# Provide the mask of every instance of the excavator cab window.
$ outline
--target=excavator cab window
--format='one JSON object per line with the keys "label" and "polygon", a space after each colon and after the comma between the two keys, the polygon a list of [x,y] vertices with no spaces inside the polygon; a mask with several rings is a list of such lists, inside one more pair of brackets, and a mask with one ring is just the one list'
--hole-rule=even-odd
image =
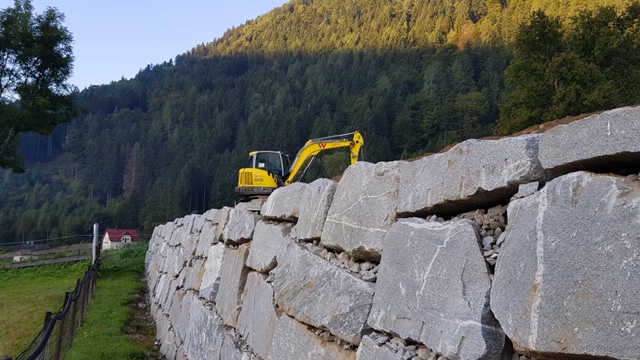
{"label": "excavator cab window", "polygon": [[276,152],[258,152],[255,157],[255,162],[254,167],[264,169],[268,171],[281,177],[284,175],[282,161],[280,153]]}

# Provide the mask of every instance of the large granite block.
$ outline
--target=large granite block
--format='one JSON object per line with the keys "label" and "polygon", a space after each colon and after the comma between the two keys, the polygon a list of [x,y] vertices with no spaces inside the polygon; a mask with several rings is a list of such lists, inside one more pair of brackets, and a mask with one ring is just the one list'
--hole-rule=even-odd
{"label": "large granite block", "polygon": [[454,214],[490,206],[503,202],[516,193],[520,184],[544,180],[547,176],[538,160],[538,134],[492,140],[467,140],[455,146],[446,152],[424,157],[410,162],[402,162],[400,169],[400,182],[397,208],[397,212],[403,216],[421,214]]}
{"label": "large granite block", "polygon": [[341,339],[358,345],[370,310],[374,290],[370,284],[360,279],[301,248],[296,243],[292,243],[277,256],[278,266],[275,270],[275,279],[273,283],[276,303],[283,311],[301,322],[320,328],[326,328],[334,335]]}
{"label": "large granite block", "polygon": [[277,189],[270,195],[262,206],[260,212],[263,218],[282,221],[297,221],[301,208],[301,201],[308,185],[307,183],[297,182],[287,186],[281,187]]}
{"label": "large granite block", "polygon": [[290,235],[292,224],[288,223],[268,223],[262,220],[257,223],[254,238],[251,243],[251,247],[247,260],[246,265],[251,268],[260,272],[267,273],[276,266],[276,255],[284,247],[292,242]]}
{"label": "large granite block", "polygon": [[199,293],[201,297],[211,301],[215,301],[219,288],[222,263],[224,254],[226,249],[224,245],[219,243],[210,247],[207,254],[207,259],[204,265],[204,271],[200,285]]}
{"label": "large granite block", "polygon": [[358,259],[378,261],[381,254],[383,239],[395,219],[399,180],[398,173],[398,162],[381,163],[373,164],[365,162],[359,162],[347,168],[337,187],[322,231],[321,242],[326,247],[346,251]]}
{"label": "large granite block", "polygon": [[477,229],[471,221],[463,220],[447,223],[431,222],[421,219],[412,218],[400,220],[393,225],[386,238],[372,307],[368,322],[371,327],[383,331],[397,334],[404,339],[414,339],[446,357],[457,359],[501,359],[506,338],[499,325],[492,315],[489,306],[489,296],[491,284],[486,263],[481,253]]}
{"label": "large granite block", "polygon": [[309,330],[306,325],[302,324],[283,314],[279,320],[274,337],[271,351],[267,360],[355,360],[355,351],[345,350],[335,342],[325,342],[319,337]]}
{"label": "large granite block", "polygon": [[195,253],[195,256],[204,257],[206,256],[209,248],[213,245],[217,244],[219,240],[217,239],[215,234],[218,226],[214,224],[210,221],[206,221],[203,226],[199,239],[198,246]]}
{"label": "large granite block", "polygon": [[557,126],[548,130],[541,135],[539,157],[542,166],[557,173],[565,173],[576,170],[606,169],[613,170],[626,166],[637,168],[640,158],[640,107],[625,107],[607,111],[567,124]]}
{"label": "large granite block", "polygon": [[242,309],[238,318],[237,330],[244,338],[246,342],[257,355],[264,359],[267,358],[271,350],[272,340],[278,321],[278,317],[276,313],[274,302],[273,290],[270,284],[266,282],[266,275],[255,272],[251,272],[248,276],[243,299]]}
{"label": "large granite block", "polygon": [[249,270],[244,264],[245,264],[249,249],[249,244],[244,244],[235,249],[227,249],[224,255],[220,272],[220,284],[218,292],[215,299],[216,309],[223,319],[226,325],[236,327],[238,315],[241,307],[241,297]]}
{"label": "large granite block", "polygon": [[509,224],[506,229],[506,236],[496,267],[496,273],[491,296],[491,308],[517,350],[538,357],[578,358],[582,356],[595,358],[636,359],[640,357],[640,261],[640,182],[616,176],[577,172],[554,179],[534,195],[511,202],[508,208]]}
{"label": "large granite block", "polygon": [[235,245],[245,243],[252,239],[256,223],[259,217],[259,215],[252,211],[250,211],[246,208],[246,204],[241,203],[229,211],[228,219],[223,232],[223,236],[225,243]]}
{"label": "large granite block", "polygon": [[185,355],[190,359],[219,359],[224,331],[224,324],[218,314],[211,308],[204,305],[201,300],[196,300],[191,302],[190,311],[190,323],[184,345]]}
{"label": "large granite block", "polygon": [[310,183],[306,188],[302,198],[300,200],[300,208],[298,221],[296,225],[296,232],[298,240],[307,240],[320,239],[326,218],[338,185],[335,181],[327,179],[319,179]]}

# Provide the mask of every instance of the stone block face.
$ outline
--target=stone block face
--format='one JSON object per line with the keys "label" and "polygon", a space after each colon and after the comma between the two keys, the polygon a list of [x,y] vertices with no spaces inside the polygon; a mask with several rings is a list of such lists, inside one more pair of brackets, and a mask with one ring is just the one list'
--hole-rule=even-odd
{"label": "stone block face", "polygon": [[637,164],[640,158],[640,107],[623,107],[598,114],[567,124],[557,126],[548,130],[541,135],[539,158],[542,166],[557,173],[565,173],[576,170],[611,169],[613,165],[620,167]]}
{"label": "stone block face", "polygon": [[476,228],[470,220],[460,220],[447,223],[431,222],[416,218],[398,220],[387,235],[378,275],[372,309],[368,321],[369,325],[375,329],[396,334],[405,339],[413,339],[451,359],[501,359],[506,337],[492,315],[489,306],[489,296],[491,285],[487,267],[481,252]]}
{"label": "stone block face", "polygon": [[175,334],[172,330],[168,330],[160,340],[161,343],[159,351],[165,356],[167,360],[173,360],[177,358],[177,338]]}
{"label": "stone block face", "polygon": [[206,221],[204,225],[200,234],[198,245],[197,250],[196,248],[195,256],[206,257],[209,248],[213,245],[218,243],[218,239],[217,239],[215,234],[217,225],[214,225],[211,221]]}
{"label": "stone block face", "polygon": [[220,360],[244,360],[244,354],[241,344],[236,340],[232,334],[226,332],[223,336],[220,354]]}
{"label": "stone block face", "polygon": [[207,211],[202,215],[205,220],[213,223],[217,217],[218,215],[219,210],[217,209],[211,209]]}
{"label": "stone block face", "polygon": [[640,182],[621,177],[580,172],[576,172],[552,180],[534,195],[511,202],[508,208],[509,224],[506,229],[506,238],[496,265],[496,273],[491,296],[491,308],[517,350],[539,357],[557,356],[566,358],[584,356],[623,359],[637,359],[640,355],[640,300],[640,220]]}
{"label": "stone block face", "polygon": [[[174,327],[175,332],[181,340],[181,345],[186,338],[188,332],[191,324],[190,317],[191,313],[190,312],[191,306],[194,301],[198,301],[195,295],[191,292],[184,292],[180,291],[175,294],[184,294],[179,302],[179,306],[177,305],[178,301],[174,301],[172,308],[172,311],[170,315],[170,319]],[[178,312],[177,318],[173,316],[174,310]]]}
{"label": "stone block face", "polygon": [[355,351],[345,350],[335,342],[325,342],[319,337],[309,330],[306,325],[302,324],[283,314],[279,320],[274,337],[271,352],[267,360],[334,360],[338,359],[343,360],[355,360]]}
{"label": "stone block face", "polygon": [[224,228],[223,236],[225,243],[235,245],[245,243],[251,240],[253,236],[255,226],[259,216],[254,212],[247,210],[245,206],[241,203],[234,208],[230,210],[227,222]]}
{"label": "stone block face", "polygon": [[203,279],[204,275],[205,267],[205,260],[201,258],[195,258],[191,260],[190,265],[187,269],[188,271],[186,275],[185,284],[185,289],[188,290],[199,291],[201,287],[201,283]]}
{"label": "stone block face", "polygon": [[220,277],[223,258],[226,247],[220,243],[210,247],[207,254],[207,259],[204,265],[204,271],[200,285],[199,293],[201,297],[211,301],[215,301],[220,285]]}
{"label": "stone block face", "polygon": [[267,358],[271,350],[272,340],[278,321],[273,298],[273,290],[270,284],[266,282],[266,275],[255,272],[251,272],[248,276],[243,299],[242,309],[238,318],[237,330],[244,338],[253,351],[263,359]]}
{"label": "stone block face", "polygon": [[403,360],[403,358],[395,353],[389,349],[383,346],[378,345],[372,338],[368,336],[364,336],[358,348],[356,355],[356,360]]}
{"label": "stone block face", "polygon": [[205,306],[201,301],[197,299],[191,303],[189,312],[191,313],[190,319],[191,325],[189,326],[184,345],[185,355],[190,359],[219,359],[224,331],[224,324],[218,314],[210,307]]}
{"label": "stone block face", "polygon": [[220,272],[220,286],[215,301],[217,310],[223,319],[225,324],[229,326],[236,327],[241,305],[241,297],[249,270],[250,269],[244,266],[249,250],[249,244],[244,244],[235,249],[227,249],[224,255]]}
{"label": "stone block face", "polygon": [[410,162],[402,162],[400,169],[400,182],[397,212],[404,216],[416,214],[453,214],[490,206],[506,201],[516,193],[520,184],[544,180],[547,176],[538,160],[538,134],[492,140],[467,140],[455,146],[446,152],[432,155]]}
{"label": "stone block face", "polygon": [[199,235],[191,234],[185,236],[185,240],[182,244],[183,252],[183,259],[182,257],[183,262],[188,263],[191,259],[195,257],[195,253],[198,246],[199,240]]}
{"label": "stone block face", "polygon": [[301,199],[299,201],[300,205],[299,216],[296,228],[297,238],[300,240],[307,240],[320,239],[322,234],[323,227],[337,187],[337,182],[327,179],[318,179],[308,184]]}
{"label": "stone block face", "polygon": [[191,230],[192,235],[193,234],[200,234],[201,231],[204,224],[206,220],[204,216],[205,215],[194,215],[194,219],[193,226]]}
{"label": "stone block face", "polygon": [[299,216],[301,208],[301,200],[308,186],[308,184],[300,182],[295,182],[290,185],[278,188],[269,196],[264,204],[263,204],[260,212],[263,218],[282,221],[289,221],[296,222]]}
{"label": "stone block face", "polygon": [[227,222],[228,222],[230,211],[233,209],[229,207],[224,207],[215,213],[212,220],[213,224],[217,225],[216,230],[216,238],[219,241],[223,241],[223,237]]}
{"label": "stone block face", "polygon": [[283,311],[301,322],[320,328],[325,328],[338,338],[354,344],[358,344],[370,310],[374,290],[370,284],[360,279],[301,248],[297,244],[293,243],[277,256],[278,266],[275,270],[275,279],[273,283],[276,303]]}
{"label": "stone block face", "polygon": [[395,218],[399,178],[398,168],[399,162],[376,163],[359,162],[347,168],[337,187],[323,229],[320,242],[327,247],[346,251],[358,259],[378,261],[380,257],[384,238]]}
{"label": "stone block face", "polygon": [[290,236],[292,224],[286,223],[269,223],[262,220],[257,223],[254,238],[251,243],[251,247],[246,265],[251,268],[260,272],[267,273],[276,266],[276,256],[281,249],[293,241]]}

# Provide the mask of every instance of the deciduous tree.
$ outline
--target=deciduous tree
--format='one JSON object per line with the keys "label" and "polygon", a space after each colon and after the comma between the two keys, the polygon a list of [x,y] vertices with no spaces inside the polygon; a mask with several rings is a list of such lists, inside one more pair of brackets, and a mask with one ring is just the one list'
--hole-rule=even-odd
{"label": "deciduous tree", "polygon": [[17,151],[20,133],[33,132],[44,135],[51,133],[58,124],[71,121],[75,114],[74,97],[77,88],[67,83],[72,70],[72,35],[62,24],[65,16],[53,8],[48,8],[41,14],[35,14],[30,0],[15,0],[14,6],[0,11],[0,167],[12,169],[17,172],[24,172],[24,159]]}

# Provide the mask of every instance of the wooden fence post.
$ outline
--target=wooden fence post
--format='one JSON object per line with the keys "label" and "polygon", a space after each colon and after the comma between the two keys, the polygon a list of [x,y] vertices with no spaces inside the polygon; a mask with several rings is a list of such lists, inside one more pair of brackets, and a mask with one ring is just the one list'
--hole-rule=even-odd
{"label": "wooden fence post", "polygon": [[[67,314],[63,314],[65,315],[60,319],[58,331],[58,337],[56,346],[55,359],[60,360],[61,359],[64,336],[65,330],[65,326]],[[63,310],[67,304],[70,299],[70,293],[65,291],[65,296],[63,304]]]}

